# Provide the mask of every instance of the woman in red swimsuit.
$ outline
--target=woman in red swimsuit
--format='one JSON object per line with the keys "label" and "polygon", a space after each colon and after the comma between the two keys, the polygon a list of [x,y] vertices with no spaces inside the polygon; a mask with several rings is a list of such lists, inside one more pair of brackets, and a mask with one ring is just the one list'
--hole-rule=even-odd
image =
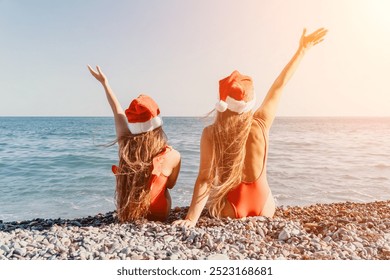
{"label": "woman in red swimsuit", "polygon": [[262,215],[272,217],[275,211],[275,203],[267,181],[266,169],[268,146],[268,133],[275,117],[276,110],[283,88],[291,77],[308,49],[322,41],[328,31],[322,28],[307,36],[304,31],[301,37],[298,50],[274,82],[261,105],[256,111],[252,111],[255,101],[252,79],[235,71],[229,76],[219,81],[219,96],[220,100],[216,107],[217,113],[214,123],[203,130],[200,147],[200,164],[198,177],[196,181],[190,207],[185,220],[174,221],[174,224],[184,226],[195,226],[203,209],[207,205],[208,210],[212,216],[237,218]]}
{"label": "woman in red swimsuit", "polygon": [[106,96],[114,115],[117,140],[119,147],[119,165],[111,168],[116,177],[116,205],[119,222],[126,222],[144,218],[163,221],[167,219],[171,206],[171,198],[168,190],[174,187],[180,168],[180,154],[167,144],[167,140],[162,127],[159,108],[153,99],[146,95],[141,95],[132,101],[128,109],[123,110],[111,88],[106,77],[97,65],[97,72],[88,66],[89,71],[102,85],[106,93]]}

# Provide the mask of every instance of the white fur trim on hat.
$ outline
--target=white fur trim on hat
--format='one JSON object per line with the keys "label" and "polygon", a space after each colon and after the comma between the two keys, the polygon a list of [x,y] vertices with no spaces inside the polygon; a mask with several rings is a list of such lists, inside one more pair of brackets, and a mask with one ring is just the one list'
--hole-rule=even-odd
{"label": "white fur trim on hat", "polygon": [[138,134],[146,132],[151,131],[161,126],[162,126],[163,122],[159,115],[145,122],[131,123],[127,124],[129,125],[129,128],[132,134]]}
{"label": "white fur trim on hat", "polygon": [[225,101],[220,100],[216,105],[216,110],[220,111],[218,112],[223,112],[227,109],[228,109],[239,114],[250,111],[255,106],[256,100],[255,95],[254,97],[251,101],[247,102],[243,101],[244,100],[239,101],[228,96]]}
{"label": "white fur trim on hat", "polygon": [[217,111],[222,112],[226,111],[227,107],[228,109],[228,105],[225,101],[221,100],[215,104],[217,105],[215,106]]}

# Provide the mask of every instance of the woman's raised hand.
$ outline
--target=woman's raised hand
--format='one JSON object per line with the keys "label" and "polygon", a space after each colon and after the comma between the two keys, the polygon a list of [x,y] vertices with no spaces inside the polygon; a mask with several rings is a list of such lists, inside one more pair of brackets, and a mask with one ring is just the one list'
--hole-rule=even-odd
{"label": "woman's raised hand", "polygon": [[306,27],[303,31],[303,33],[300,39],[300,49],[304,50],[304,51],[309,49],[313,46],[323,41],[325,36],[326,35],[328,30],[324,29],[326,28],[321,28],[306,36],[305,37],[306,31]]}
{"label": "woman's raised hand", "polygon": [[90,65],[87,65],[88,68],[90,72],[97,80],[103,84],[107,82],[107,78],[106,77],[101,70],[99,66],[96,66],[97,72],[96,71],[92,69]]}

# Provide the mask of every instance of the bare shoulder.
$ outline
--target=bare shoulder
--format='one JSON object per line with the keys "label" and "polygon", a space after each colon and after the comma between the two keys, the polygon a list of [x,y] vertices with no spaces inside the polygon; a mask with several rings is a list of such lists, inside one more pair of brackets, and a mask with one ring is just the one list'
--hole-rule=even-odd
{"label": "bare shoulder", "polygon": [[163,173],[168,176],[170,175],[173,169],[180,165],[181,159],[180,153],[176,150],[172,148],[172,149],[164,154],[163,169],[164,170]]}
{"label": "bare shoulder", "polygon": [[254,129],[254,130],[268,134],[270,127],[268,123],[263,119],[258,117],[253,117],[252,125],[252,129]]}
{"label": "bare shoulder", "polygon": [[165,155],[171,160],[175,162],[181,161],[180,160],[181,156],[179,151],[178,151],[173,148],[171,148],[171,150]]}
{"label": "bare shoulder", "polygon": [[212,132],[212,125],[210,125],[206,127],[203,130],[202,135],[202,139],[205,140],[209,141],[211,140]]}
{"label": "bare shoulder", "polygon": [[263,126],[268,130],[272,126],[273,120],[268,118],[267,115],[266,111],[262,106],[253,114],[253,118],[255,122],[259,123]]}
{"label": "bare shoulder", "polygon": [[163,155],[164,161],[163,159],[162,172],[163,174],[168,177],[172,174],[176,175],[173,177],[177,177],[178,170],[180,169],[181,158],[180,153],[176,150],[172,148],[172,149]]}
{"label": "bare shoulder", "polygon": [[254,118],[252,122],[252,124],[250,132],[248,138],[249,141],[260,142],[265,142],[265,137],[269,136],[268,135],[268,129],[265,122],[262,119],[258,118]]}

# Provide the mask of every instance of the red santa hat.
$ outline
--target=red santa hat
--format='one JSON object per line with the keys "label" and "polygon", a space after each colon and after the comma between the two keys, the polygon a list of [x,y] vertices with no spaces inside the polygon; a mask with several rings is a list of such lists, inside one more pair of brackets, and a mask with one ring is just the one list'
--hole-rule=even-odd
{"label": "red santa hat", "polygon": [[219,97],[220,101],[216,104],[216,108],[219,112],[223,112],[227,109],[240,114],[246,112],[250,111],[254,106],[256,102],[255,97],[253,93],[253,83],[251,77],[242,75],[237,71],[235,70],[231,75],[219,81]]}
{"label": "red santa hat", "polygon": [[132,134],[138,134],[146,132],[151,131],[163,125],[162,119],[159,117],[160,111],[158,106],[154,100],[150,97],[146,95],[141,95],[134,99],[125,111],[129,125],[129,128]]}

